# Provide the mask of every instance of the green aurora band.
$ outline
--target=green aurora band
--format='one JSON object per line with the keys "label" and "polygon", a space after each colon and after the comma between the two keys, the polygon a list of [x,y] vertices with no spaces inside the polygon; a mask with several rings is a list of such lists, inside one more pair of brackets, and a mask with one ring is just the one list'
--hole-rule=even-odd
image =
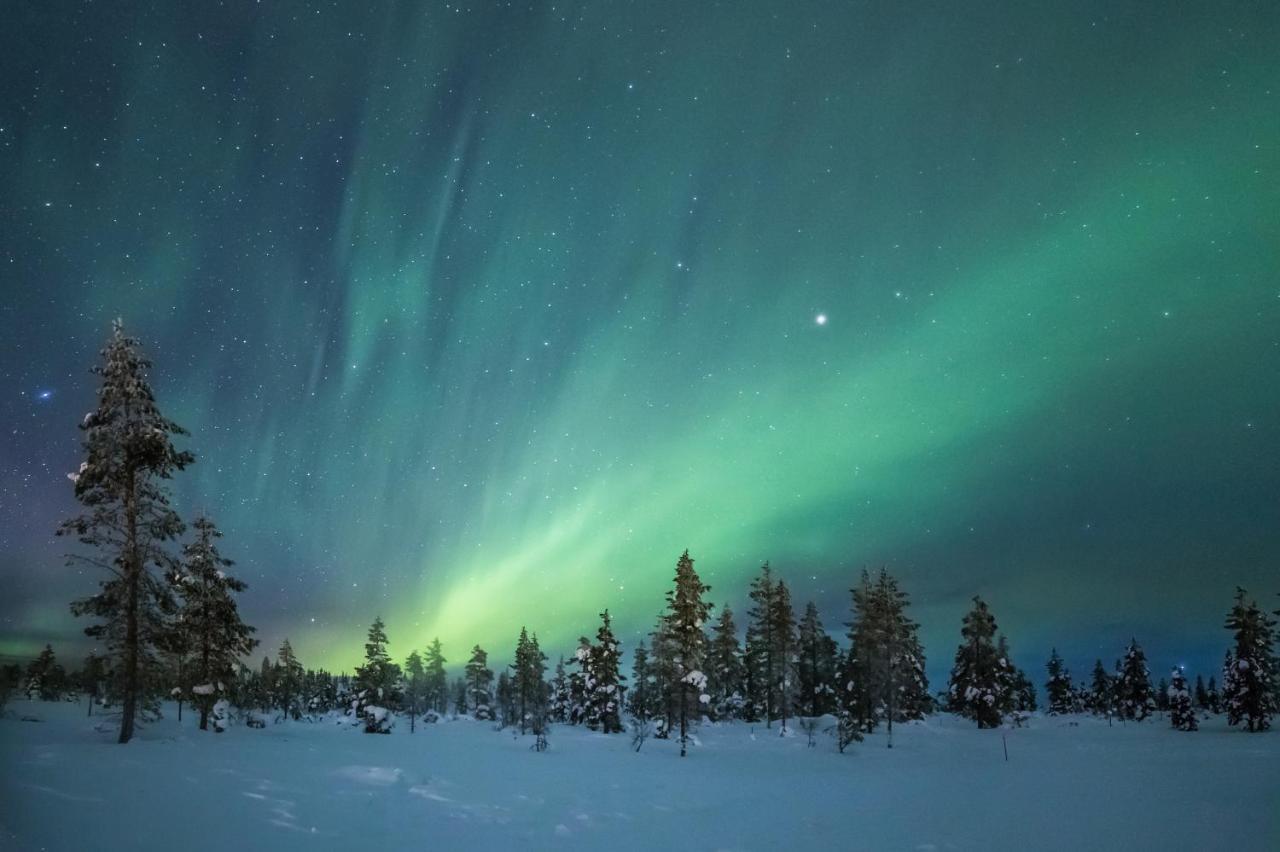
{"label": "green aurora band", "polygon": [[556,656],[610,608],[630,645],[654,620],[680,551],[689,548],[718,602],[745,603],[745,583],[766,558],[842,634],[848,590],[862,566],[891,565],[915,599],[936,680],[947,665],[967,597],[982,592],[1030,667],[1056,643],[1077,669],[1139,634],[1159,666],[1218,661],[1221,615],[1237,582],[1268,599],[1275,591],[1280,453],[1280,14],[1265,4],[1187,4],[1159,17],[1143,4],[1012,4],[987,10],[889,4],[595,4],[517,9],[374,3],[296,15],[287,6],[129,14],[57,4],[20,11],[23,24],[0,38],[8,66],[0,117],[6,396],[56,382],[57,404],[5,403],[17,437],[6,455],[0,575],[16,583],[1,650],[21,653],[79,631],[64,602],[91,587],[91,575],[65,576],[51,529],[71,508],[63,472],[77,464],[75,425],[94,387],[84,371],[117,313],[149,344],[162,406],[190,430],[198,464],[174,483],[182,511],[209,510],[250,587],[243,604],[270,654],[287,634],[307,665],[349,670],[373,615],[385,617],[397,657],[439,635],[454,664],[478,641],[502,660],[525,623]]}

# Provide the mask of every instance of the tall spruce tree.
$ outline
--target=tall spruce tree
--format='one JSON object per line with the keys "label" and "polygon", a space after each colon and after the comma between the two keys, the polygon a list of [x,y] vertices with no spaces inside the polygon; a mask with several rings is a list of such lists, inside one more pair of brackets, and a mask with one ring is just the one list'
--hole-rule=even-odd
{"label": "tall spruce tree", "polygon": [[798,627],[797,682],[798,713],[803,716],[814,717],[835,712],[838,647],[824,629],[815,604],[809,601]]}
{"label": "tall spruce tree", "polygon": [[774,622],[772,616],[775,607],[776,587],[768,561],[761,566],[759,576],[752,581],[748,595],[753,604],[748,611],[749,622],[746,641],[746,662],[750,669],[749,680],[750,687],[747,697],[751,718],[761,718],[769,728],[776,715],[776,696],[779,664],[776,658],[777,644],[773,635]]}
{"label": "tall spruce tree", "polygon": [[[713,628],[708,650],[707,670],[708,684],[708,693],[711,697],[710,710],[716,719],[740,718],[744,704],[744,665],[741,646],[738,639],[732,609],[725,604]],[[641,688],[638,680],[635,688]]]}
{"label": "tall spruce tree", "polygon": [[1116,700],[1118,715],[1124,719],[1139,721],[1146,719],[1155,709],[1154,696],[1144,652],[1135,639],[1131,639],[1124,658],[1115,687]]}
{"label": "tall spruce tree", "polygon": [[511,684],[518,713],[521,734],[525,734],[532,724],[536,732],[545,719],[547,693],[543,679],[546,657],[540,650],[536,635],[530,636],[526,629],[522,627],[513,663]]}
{"label": "tall spruce tree", "polygon": [[303,667],[297,658],[288,639],[286,637],[278,651],[275,682],[275,693],[278,708],[286,719],[299,719],[301,714],[302,685],[305,672]]}
{"label": "tall spruce tree", "polygon": [[402,688],[404,701],[409,712],[411,735],[416,729],[416,719],[424,705],[426,689],[425,667],[422,657],[416,649],[408,655],[403,666],[404,680]]}
{"label": "tall spruce tree", "polygon": [[994,728],[1000,726],[1003,697],[1002,666],[993,639],[997,629],[995,620],[986,603],[979,596],[975,596],[973,609],[964,617],[961,631],[962,641],[957,650],[948,688],[948,707],[953,712],[977,722],[979,728]]}
{"label": "tall spruce tree", "polygon": [[1194,731],[1198,729],[1198,721],[1184,674],[1180,668],[1175,667],[1172,671],[1170,680],[1167,690],[1167,698],[1170,715],[1171,725],[1175,729],[1185,731]]}
{"label": "tall spruce tree", "polygon": [[443,655],[440,640],[437,638],[432,640],[424,655],[424,691],[426,707],[442,715],[447,712],[449,699],[447,675],[445,668],[446,659]]}
{"label": "tall spruce tree", "polygon": [[710,587],[702,583],[693,566],[693,560],[686,549],[677,562],[674,585],[666,594],[668,605],[666,622],[674,652],[674,678],[678,695],[678,715],[682,758],[687,755],[688,726],[701,715],[701,708],[710,700],[706,693],[706,676],[702,669],[705,663],[706,641],[704,626],[710,616],[712,605],[703,600]]}
{"label": "tall spruce tree", "polygon": [[654,697],[655,687],[650,669],[648,651],[642,639],[637,645],[633,653],[633,686],[627,699],[628,711],[639,723],[647,723],[654,716]]}
{"label": "tall spruce tree", "polygon": [[388,642],[384,624],[378,616],[369,629],[365,646],[365,663],[357,668],[354,684],[356,695],[353,709],[365,725],[365,733],[390,733],[392,719],[390,714],[397,701],[396,689],[400,678],[399,667],[391,661],[386,647]]}
{"label": "tall spruce tree", "polygon": [[493,718],[491,690],[493,675],[487,664],[487,654],[480,646],[476,645],[465,668],[465,675],[470,711],[477,720],[487,720]]}
{"label": "tall spruce tree", "polygon": [[29,699],[38,699],[44,701],[60,701],[67,686],[67,675],[63,666],[58,663],[51,645],[47,644],[43,650],[27,666],[24,690]]}
{"label": "tall spruce tree", "polygon": [[1233,606],[1227,617],[1225,627],[1233,632],[1233,643],[1224,663],[1221,699],[1226,711],[1229,725],[1243,724],[1248,732],[1258,732],[1268,730],[1277,708],[1276,679],[1277,662],[1274,654],[1275,624],[1255,601],[1248,599],[1246,591],[1238,586]]}
{"label": "tall spruce tree", "polygon": [[790,715],[795,684],[796,653],[797,649],[795,618],[789,590],[784,581],[780,579],[775,583],[770,618],[772,625],[771,633],[774,645],[774,661],[776,684],[776,708],[783,733],[787,732],[787,722]]}
{"label": "tall spruce tree", "polygon": [[652,686],[651,717],[657,720],[655,738],[667,738],[674,727],[678,714],[677,706],[681,690],[678,683],[676,658],[678,651],[674,633],[671,629],[669,616],[665,613],[659,616],[654,630],[650,635],[651,640],[649,664]]}
{"label": "tall spruce tree", "polygon": [[111,662],[109,692],[121,702],[120,744],[130,741],[138,715],[158,715],[162,669],[156,653],[168,629],[167,616],[173,606],[168,587],[151,572],[157,568],[163,576],[175,563],[165,546],[181,534],[185,525],[170,505],[165,481],[194,461],[192,453],[176,450],[171,439],[187,432],[161,414],[147,379],[150,364],[141,353],[138,341],[125,335],[122,322],[117,319],[102,355],[103,363],[92,371],[102,378],[96,406],[83,420],[85,458],[78,472],[69,475],[75,484],[75,496],[87,511],[61,524],[58,535],[73,535],[92,552],[71,555],[72,563],[87,563],[108,573],[96,595],[72,603],[73,614],[98,619],[85,633],[101,641]]}
{"label": "tall spruce tree", "polygon": [[1093,669],[1090,694],[1090,705],[1093,713],[1110,717],[1114,712],[1114,683],[1111,675],[1098,658]]}
{"label": "tall spruce tree", "polygon": [[1047,712],[1051,715],[1058,715],[1070,713],[1073,709],[1073,687],[1070,673],[1054,647],[1046,667],[1048,675],[1045,685],[1048,703]]}
{"label": "tall spruce tree", "polygon": [[564,657],[560,656],[554,670],[550,686],[550,702],[548,710],[549,720],[554,723],[567,723],[569,719],[571,699],[569,681],[565,666],[566,662]]}
{"label": "tall spruce tree", "polygon": [[211,712],[234,678],[239,659],[250,653],[258,643],[252,636],[254,629],[242,622],[234,595],[244,591],[248,585],[226,572],[234,563],[220,553],[216,541],[223,535],[209,518],[202,516],[193,521],[196,538],[184,546],[181,561],[171,570],[170,581],[178,596],[180,620],[177,624],[185,637],[182,641],[191,655],[190,671],[193,684],[193,702],[200,712],[200,730],[207,730]]}
{"label": "tall spruce tree", "polygon": [[620,733],[623,729],[621,722],[621,685],[622,677],[619,672],[620,646],[611,629],[611,619],[607,609],[600,614],[602,622],[597,634],[596,642],[591,648],[586,667],[586,722],[589,728],[607,733]]}

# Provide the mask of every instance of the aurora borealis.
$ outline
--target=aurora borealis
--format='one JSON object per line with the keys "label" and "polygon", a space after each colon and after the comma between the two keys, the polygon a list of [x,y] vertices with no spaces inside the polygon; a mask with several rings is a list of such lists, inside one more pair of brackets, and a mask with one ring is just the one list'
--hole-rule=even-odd
{"label": "aurora borealis", "polygon": [[241,606],[270,653],[287,634],[307,665],[350,668],[373,615],[384,616],[397,658],[439,635],[452,663],[477,641],[503,660],[523,623],[559,654],[609,606],[628,646],[653,622],[680,551],[690,548],[715,600],[743,607],[748,579],[766,558],[839,634],[858,569],[888,563],[913,597],[935,680],[948,663],[968,597],[982,592],[1034,676],[1054,643],[1076,671],[1138,635],[1157,673],[1178,661],[1205,672],[1221,658],[1223,615],[1237,583],[1272,601],[1280,583],[1280,10],[1270,3],[1139,4],[623,3],[51,4],[11,6],[0,40],[0,318],[0,652],[22,654],[83,641],[66,605],[98,579],[65,567],[55,525],[74,508],[68,481],[94,385],[87,371],[117,314],[147,345],[161,407],[191,433],[197,464],[173,483],[180,512],[209,511],[226,533],[223,549],[250,585]]}

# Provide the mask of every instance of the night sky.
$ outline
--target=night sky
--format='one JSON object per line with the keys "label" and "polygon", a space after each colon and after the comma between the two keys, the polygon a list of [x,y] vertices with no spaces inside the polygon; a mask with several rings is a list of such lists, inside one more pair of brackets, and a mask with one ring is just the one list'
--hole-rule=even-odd
{"label": "night sky", "polygon": [[75,660],[89,648],[66,604],[97,587],[93,571],[63,567],[68,544],[52,532],[76,508],[66,474],[80,463],[78,424],[97,386],[88,372],[117,314],[147,344],[162,410],[188,428],[198,463],[173,482],[180,512],[209,511],[249,588],[241,607],[271,654],[287,634],[305,664],[347,670],[361,657],[364,628],[381,613],[397,659],[438,634],[456,665],[478,641],[504,661],[523,623],[557,656],[611,608],[628,649],[660,609],[680,551],[689,548],[716,601],[744,610],[746,583],[766,558],[843,638],[850,586],[863,566],[889,565],[913,597],[935,682],[945,678],[969,597],[983,593],[1035,681],[1053,643],[1079,676],[1097,655],[1112,662],[1132,634],[1146,645],[1155,677],[1179,661],[1208,675],[1227,643],[1221,623],[1236,584],[1274,603],[1280,569],[1280,6],[1260,3],[682,3],[13,3],[5,8],[0,51],[0,653],[29,655],[48,640]]}

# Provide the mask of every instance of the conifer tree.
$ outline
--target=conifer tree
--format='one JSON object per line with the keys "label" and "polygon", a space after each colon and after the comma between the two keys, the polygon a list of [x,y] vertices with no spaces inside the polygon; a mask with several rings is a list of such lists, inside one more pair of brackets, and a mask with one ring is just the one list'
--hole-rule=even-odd
{"label": "conifer tree", "polygon": [[184,546],[181,561],[171,570],[170,583],[177,592],[179,600],[180,628],[185,638],[181,641],[191,654],[191,676],[195,685],[193,702],[200,712],[200,730],[207,730],[210,713],[233,679],[240,658],[250,653],[258,643],[252,636],[254,629],[242,621],[234,595],[245,590],[248,585],[226,572],[234,563],[220,553],[216,541],[223,535],[209,518],[202,516],[194,520],[195,539]]}
{"label": "conifer tree", "polygon": [[753,712],[752,717],[760,716],[769,728],[775,718],[778,662],[776,658],[777,644],[773,635],[773,613],[775,606],[776,586],[767,560],[762,566],[758,577],[751,582],[749,597],[753,605],[748,611],[749,623],[746,641],[747,645],[746,660],[749,667],[751,689],[747,697]]}
{"label": "conifer tree", "polygon": [[629,714],[639,722],[646,723],[654,716],[654,694],[655,688],[650,670],[648,651],[642,639],[637,643],[633,658],[633,687],[627,700]]}
{"label": "conifer tree", "polygon": [[537,725],[545,717],[546,691],[543,679],[546,658],[539,649],[536,635],[530,637],[526,629],[522,627],[512,668],[512,687],[522,735],[526,732],[531,724]]}
{"label": "conifer tree", "polygon": [[425,702],[426,685],[425,668],[422,656],[415,649],[406,658],[403,669],[404,674],[403,697],[409,711],[411,735],[416,729],[416,718]]}
{"label": "conifer tree", "polygon": [[948,688],[948,706],[951,711],[976,721],[979,728],[994,728],[1000,725],[1003,684],[1001,680],[1003,666],[993,641],[996,631],[996,623],[986,603],[975,595],[973,608],[964,618],[961,632],[963,640],[957,650]]}
{"label": "conifer tree", "polygon": [[465,668],[465,678],[467,683],[468,701],[474,718],[481,721],[493,718],[491,706],[492,699],[490,692],[494,673],[487,667],[487,653],[477,644],[473,649],[471,657]]}
{"label": "conifer tree", "polygon": [[88,699],[88,711],[87,715],[92,716],[94,704],[98,701],[102,694],[102,685],[107,676],[104,659],[95,653],[90,653],[85,659],[81,675],[81,686]]}
{"label": "conifer tree", "polygon": [[1217,687],[1216,676],[1211,676],[1208,682],[1206,693],[1208,704],[1208,708],[1211,713],[1217,714],[1221,712],[1221,696]]}
{"label": "conifer tree", "polygon": [[1091,692],[1091,707],[1094,713],[1100,715],[1106,715],[1109,719],[1114,711],[1115,698],[1113,678],[1099,659],[1097,659],[1092,673]]}
{"label": "conifer tree", "polygon": [[706,677],[702,669],[705,663],[706,641],[704,627],[713,606],[702,599],[711,588],[702,583],[693,566],[693,560],[686,549],[677,562],[674,587],[667,592],[668,607],[666,625],[674,651],[674,678],[678,695],[678,713],[682,757],[687,756],[688,726],[700,716],[701,708],[710,700],[706,693]]}
{"label": "conifer tree", "polygon": [[303,667],[297,658],[288,639],[285,638],[278,652],[275,670],[275,692],[278,708],[286,718],[297,720],[301,714],[300,704],[303,678],[305,673]]}
{"label": "conifer tree", "polygon": [[586,674],[586,722],[589,728],[607,733],[620,733],[623,729],[621,722],[621,685],[622,677],[619,672],[620,646],[611,629],[611,619],[607,609],[600,614],[602,622],[597,634],[597,638],[587,659]]}
{"label": "conifer tree", "polygon": [[649,664],[652,686],[651,714],[657,721],[655,737],[662,739],[668,738],[678,715],[677,705],[681,691],[677,678],[676,658],[678,651],[673,631],[669,627],[669,615],[663,614],[658,617],[655,628],[651,635]]}
{"label": "conifer tree", "polygon": [[568,674],[567,683],[568,687],[567,722],[572,725],[584,724],[587,720],[589,697],[589,690],[587,685],[592,649],[589,638],[580,635],[577,647],[568,665],[575,667]]}
{"label": "conifer tree", "polygon": [[1045,684],[1048,703],[1047,712],[1051,715],[1060,715],[1072,712],[1073,694],[1073,688],[1071,676],[1058,652],[1053,648],[1047,666],[1048,678]]}
{"label": "conifer tree", "polygon": [[779,579],[775,585],[770,618],[772,625],[771,632],[774,644],[774,666],[776,682],[776,706],[783,732],[787,732],[787,723],[791,708],[796,660],[796,636],[795,619],[788,588],[783,580]]}
{"label": "conifer tree", "polygon": [[1115,685],[1118,714],[1123,719],[1139,721],[1146,719],[1153,711],[1155,707],[1153,692],[1144,652],[1135,639],[1131,639],[1131,643],[1126,652],[1117,683]]}
{"label": "conifer tree", "polygon": [[66,685],[67,677],[64,668],[58,663],[51,645],[46,644],[43,651],[27,666],[25,692],[28,698],[46,701],[60,701]]}
{"label": "conifer tree", "polygon": [[75,485],[75,496],[87,512],[62,523],[58,535],[73,535],[94,553],[70,556],[72,562],[90,564],[108,573],[97,594],[72,603],[73,615],[95,617],[99,622],[85,629],[86,634],[102,642],[111,661],[109,691],[121,701],[120,744],[132,739],[136,717],[158,715],[158,695],[162,673],[156,653],[168,628],[166,617],[173,605],[168,589],[151,570],[169,571],[175,561],[164,546],[183,533],[183,523],[170,506],[165,481],[194,461],[193,454],[175,449],[171,438],[187,433],[161,414],[147,379],[150,364],[141,354],[137,340],[126,336],[118,319],[103,353],[103,364],[92,371],[102,378],[96,407],[82,421],[86,457],[77,473],[69,474]]}
{"label": "conifer tree", "polygon": [[391,711],[396,702],[396,686],[400,678],[399,667],[392,662],[386,649],[388,640],[381,617],[377,617],[369,629],[365,646],[365,663],[357,668],[354,686],[356,694],[354,708],[358,717],[365,723],[365,733],[389,733],[392,722]]}
{"label": "conifer tree", "polygon": [[1224,663],[1221,700],[1231,727],[1242,723],[1248,732],[1266,731],[1276,710],[1276,661],[1273,650],[1275,624],[1255,601],[1247,599],[1245,590],[1238,587],[1233,606],[1227,617],[1225,627],[1233,632],[1233,644]]}
{"label": "conifer tree", "polygon": [[1154,697],[1156,710],[1160,712],[1168,712],[1170,709],[1169,696],[1168,692],[1169,688],[1169,683],[1165,678],[1161,678],[1156,687]]}
{"label": "conifer tree", "polygon": [[797,680],[799,705],[798,712],[801,716],[816,717],[835,711],[835,690],[838,649],[836,644],[824,630],[815,603],[808,602],[798,629]]}
{"label": "conifer tree", "polygon": [[446,658],[443,657],[441,642],[437,638],[432,640],[424,655],[424,692],[426,707],[440,714],[446,713],[449,698],[447,676],[445,669]]}
{"label": "conifer tree", "polygon": [[1198,674],[1196,680],[1194,691],[1194,706],[1201,710],[1208,710],[1209,706],[1208,692],[1205,687],[1203,676]]}
{"label": "conifer tree", "polygon": [[504,728],[515,724],[518,713],[514,688],[510,675],[504,670],[498,674],[495,691],[495,698],[498,709],[499,721],[499,727]]}
{"label": "conifer tree", "polygon": [[[731,608],[725,604],[714,627],[708,649],[707,673],[708,681],[708,693],[711,697],[710,709],[716,719],[737,718],[741,716],[744,703],[744,663]],[[641,688],[638,680],[635,688]],[[640,658],[637,652],[637,665]]]}
{"label": "conifer tree", "polygon": [[462,677],[459,677],[454,680],[450,689],[454,717],[467,715],[468,711],[468,689],[466,680]]}
{"label": "conifer tree", "polygon": [[1186,680],[1181,669],[1175,667],[1171,673],[1171,677],[1167,690],[1167,698],[1172,727],[1178,730],[1187,731],[1194,731],[1198,729],[1198,722]]}
{"label": "conifer tree", "polygon": [[569,682],[565,667],[565,658],[560,656],[556,665],[550,688],[550,704],[548,712],[550,721],[560,723],[567,723],[569,719],[571,699]]}

